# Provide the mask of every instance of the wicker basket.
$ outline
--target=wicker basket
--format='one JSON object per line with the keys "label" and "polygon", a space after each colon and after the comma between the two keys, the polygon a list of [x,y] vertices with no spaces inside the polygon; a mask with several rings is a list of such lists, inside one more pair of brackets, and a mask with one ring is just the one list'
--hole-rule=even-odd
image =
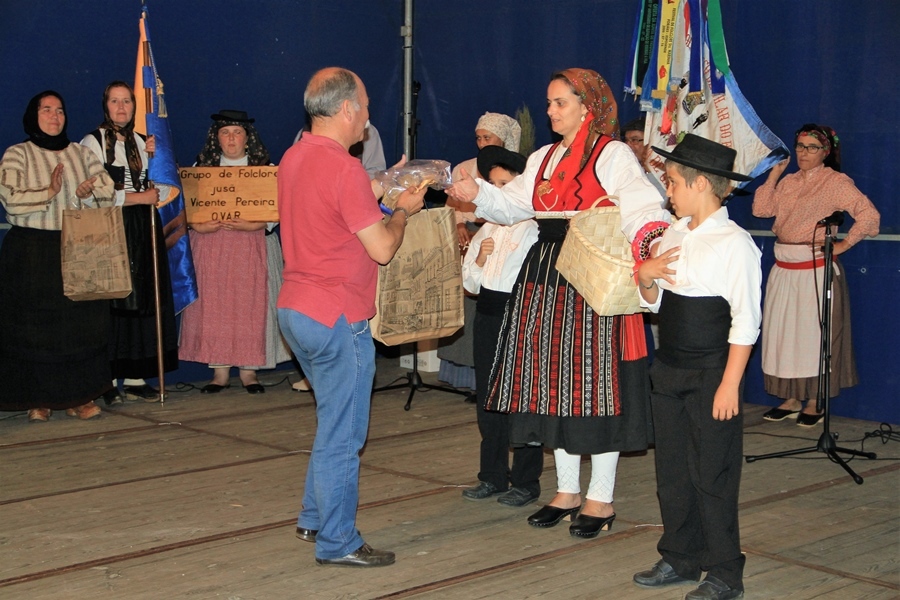
{"label": "wicker basket", "polygon": [[633,278],[634,263],[630,244],[621,231],[619,207],[599,207],[581,211],[571,218],[568,231],[556,263],[556,268],[584,298],[596,313],[603,316],[631,314],[645,311],[639,305],[639,292]]}

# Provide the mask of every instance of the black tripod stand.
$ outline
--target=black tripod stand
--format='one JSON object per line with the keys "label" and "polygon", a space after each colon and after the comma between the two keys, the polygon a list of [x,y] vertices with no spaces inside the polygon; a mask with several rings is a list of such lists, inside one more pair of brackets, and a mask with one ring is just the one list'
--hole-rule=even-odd
{"label": "black tripod stand", "polygon": [[830,384],[832,315],[833,247],[833,237],[832,226],[837,227],[843,223],[843,213],[837,212],[818,223],[825,226],[823,290],[821,304],[821,334],[818,385],[816,405],[817,411],[824,411],[824,430],[815,446],[799,449],[754,456],[746,456],[746,462],[750,463],[759,460],[816,452],[823,452],[834,462],[840,465],[853,479],[858,484],[863,484],[863,478],[853,471],[847,463],[838,453],[841,453],[873,459],[877,458],[875,453],[854,450],[837,446],[837,434],[830,431]]}
{"label": "black tripod stand", "polygon": [[[409,411],[413,397],[416,391],[423,388],[427,390],[438,390],[468,396],[473,396],[470,392],[442,386],[438,386],[424,383],[418,371],[418,343],[413,343],[412,371],[405,375],[407,383],[395,383],[373,389],[373,392],[377,392],[403,388],[409,386],[410,392],[404,410]],[[417,81],[413,81],[411,87],[410,121],[407,133],[409,142],[408,159],[412,160],[416,154],[417,133],[420,122],[416,117],[418,95],[422,85]]]}
{"label": "black tripod stand", "polygon": [[418,370],[417,358],[418,348],[418,343],[413,343],[412,366],[412,371],[403,376],[407,379],[407,383],[397,383],[373,389],[373,392],[377,392],[403,388],[409,386],[410,392],[404,410],[409,411],[411,407],[411,402],[416,391],[423,388],[427,390],[436,390],[463,395],[468,397],[473,394],[466,391],[448,387],[429,384],[423,382]]}

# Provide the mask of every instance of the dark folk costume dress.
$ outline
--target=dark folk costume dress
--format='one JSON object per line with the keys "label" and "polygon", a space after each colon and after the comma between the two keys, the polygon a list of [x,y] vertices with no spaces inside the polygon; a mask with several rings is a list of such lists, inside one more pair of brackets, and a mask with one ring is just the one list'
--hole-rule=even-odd
{"label": "dark folk costume dress", "polygon": [[[131,269],[133,292],[125,298],[111,301],[111,319],[109,353],[113,378],[139,378],[156,377],[158,373],[156,323],[150,218],[156,219],[156,238],[162,321],[164,370],[168,372],[178,368],[178,344],[175,320],[173,295],[163,227],[155,207],[148,205],[123,206],[123,219]],[[135,175],[126,167],[104,162],[104,166],[118,189],[127,192],[148,190],[147,170],[148,160],[141,135],[141,143],[137,144],[144,165],[136,182]],[[88,134],[96,140],[103,156],[108,156],[104,141],[104,130],[99,129]]]}
{"label": "dark folk costume dress", "polygon": [[[13,225],[0,247],[0,380],[0,410],[13,411],[43,408],[58,410],[76,407],[91,401],[112,387],[107,354],[109,300],[73,301],[63,295],[61,263],[61,215],[68,202],[75,200],[75,191],[80,182],[96,175],[95,198],[108,204],[114,188],[96,156],[78,144],[70,144],[58,151],[43,149],[30,141],[8,148],[0,164],[0,197],[7,211],[7,220]],[[64,166],[62,188],[48,203],[46,199],[52,170],[58,163]]]}
{"label": "dark folk costume dress", "polygon": [[[486,409],[512,413],[510,439],[513,444],[541,443],[551,448],[561,448],[572,454],[597,454],[615,451],[629,452],[645,449],[652,438],[649,410],[650,393],[642,315],[604,317],[597,315],[584,299],[556,269],[555,264],[568,227],[568,219],[542,218],[538,195],[546,186],[547,167],[557,148],[555,144],[545,154],[534,181],[534,204],[538,215],[539,239],[528,253],[510,298],[491,377]],[[567,189],[570,197],[560,197],[563,210],[578,210],[591,207],[595,200],[608,195],[596,174],[595,165],[612,138],[603,136],[595,144],[589,158]],[[597,206],[613,206],[612,201],[604,200]]]}

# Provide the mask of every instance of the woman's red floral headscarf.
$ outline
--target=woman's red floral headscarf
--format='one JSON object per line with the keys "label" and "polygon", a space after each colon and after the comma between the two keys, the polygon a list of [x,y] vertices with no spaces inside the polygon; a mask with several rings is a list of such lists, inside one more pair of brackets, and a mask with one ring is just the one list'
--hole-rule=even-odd
{"label": "woman's red floral headscarf", "polygon": [[596,72],[588,69],[570,68],[554,74],[551,80],[564,79],[573,89],[573,93],[578,96],[588,111],[581,126],[569,148],[555,168],[552,177],[536,188],[536,194],[545,210],[560,210],[558,201],[565,198],[571,183],[587,162],[596,142],[602,134],[616,139],[619,134],[619,123],[617,115],[617,106],[608,83]]}

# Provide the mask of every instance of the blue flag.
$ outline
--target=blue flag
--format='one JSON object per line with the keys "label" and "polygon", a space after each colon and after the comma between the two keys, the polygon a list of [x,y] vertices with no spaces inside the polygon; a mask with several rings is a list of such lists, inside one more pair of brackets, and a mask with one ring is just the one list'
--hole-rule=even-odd
{"label": "blue flag", "polygon": [[175,313],[179,313],[198,298],[197,286],[187,231],[184,204],[165,104],[163,85],[158,75],[152,53],[147,19],[148,11],[144,6],[139,24],[140,33],[134,89],[137,99],[135,110],[135,131],[155,138],[156,149],[149,162],[148,177],[160,190],[159,214],[163,225],[172,283]]}

